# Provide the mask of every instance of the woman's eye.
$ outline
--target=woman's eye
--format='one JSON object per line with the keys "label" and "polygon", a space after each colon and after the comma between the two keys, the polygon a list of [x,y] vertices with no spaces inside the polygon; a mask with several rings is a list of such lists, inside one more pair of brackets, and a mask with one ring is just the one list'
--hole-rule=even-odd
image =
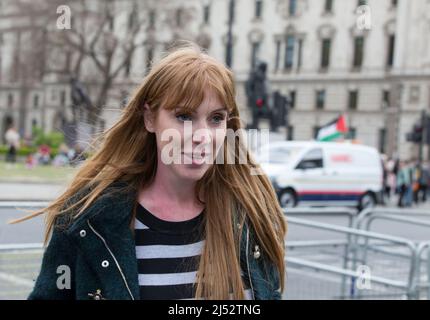
{"label": "woman's eye", "polygon": [[224,115],[218,114],[220,115],[215,115],[212,119],[212,120],[215,124],[219,124],[224,121],[225,117]]}
{"label": "woman's eye", "polygon": [[176,118],[180,121],[189,121],[193,120],[191,118],[191,116],[184,114],[178,114],[180,115],[176,115]]}

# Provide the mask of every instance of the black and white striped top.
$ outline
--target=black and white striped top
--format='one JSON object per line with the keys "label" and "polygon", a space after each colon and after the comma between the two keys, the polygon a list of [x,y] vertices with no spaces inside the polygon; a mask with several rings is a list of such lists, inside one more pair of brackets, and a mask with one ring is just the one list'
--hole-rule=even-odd
{"label": "black and white striped top", "polygon": [[[203,222],[203,211],[196,217],[190,220],[179,222],[172,222],[159,219],[140,204],[137,204],[135,227],[136,254],[138,263],[138,276],[141,299],[155,299],[159,300],[182,299],[193,299],[195,294],[195,284],[199,261],[204,242]],[[250,299],[250,290],[245,290],[245,296]]]}

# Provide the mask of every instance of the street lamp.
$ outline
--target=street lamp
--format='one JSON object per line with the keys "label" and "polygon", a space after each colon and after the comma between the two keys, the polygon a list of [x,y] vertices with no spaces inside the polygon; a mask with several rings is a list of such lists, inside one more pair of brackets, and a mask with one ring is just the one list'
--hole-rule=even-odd
{"label": "street lamp", "polygon": [[202,0],[203,5],[206,6],[210,6],[211,5],[213,0]]}
{"label": "street lamp", "polygon": [[229,9],[228,30],[227,38],[226,59],[226,63],[229,68],[231,67],[232,63],[232,45],[233,47],[232,41],[233,43],[232,34],[232,29],[234,16],[235,0],[230,0],[229,5]]}

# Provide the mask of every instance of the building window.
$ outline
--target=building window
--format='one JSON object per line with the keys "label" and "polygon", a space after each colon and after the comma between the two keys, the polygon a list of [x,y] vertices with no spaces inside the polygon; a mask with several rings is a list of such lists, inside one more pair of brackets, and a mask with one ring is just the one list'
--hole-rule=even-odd
{"label": "building window", "polygon": [[382,101],[383,107],[389,107],[390,105],[390,91],[388,90],[383,90],[382,97]]}
{"label": "building window", "polygon": [[260,19],[262,15],[262,0],[256,0],[255,3],[255,18]]}
{"label": "building window", "polygon": [[133,30],[135,26],[138,21],[137,10],[135,6],[134,5],[132,12],[130,12],[128,20],[128,30]]}
{"label": "building window", "polygon": [[128,102],[128,91],[123,89],[120,92],[121,97],[120,101],[120,105],[122,108],[126,106]]}
{"label": "building window", "polygon": [[252,46],[251,51],[252,49],[251,56],[251,66],[253,70],[256,67],[259,56],[260,43],[258,42],[254,42],[253,44],[252,42]]}
{"label": "building window", "polygon": [[357,6],[360,6],[367,5],[367,0],[358,0],[358,2]]}
{"label": "building window", "polygon": [[289,6],[288,11],[290,16],[292,16],[296,15],[297,7],[297,0],[289,0]]}
{"label": "building window", "polygon": [[176,11],[176,26],[178,27],[182,27],[182,20],[183,10],[182,8],[178,8]]}
{"label": "building window", "polygon": [[132,53],[131,51],[130,55],[126,61],[125,67],[124,71],[125,77],[129,77],[130,75],[131,66],[132,62]]}
{"label": "building window", "polygon": [[110,13],[108,13],[108,18],[107,16],[109,29],[112,33],[114,30],[114,16]]}
{"label": "building window", "polygon": [[56,89],[52,89],[51,92],[51,100],[52,102],[56,102],[58,98],[58,93]]}
{"label": "building window", "polygon": [[409,88],[409,103],[419,103],[420,99],[420,87],[415,85],[414,85]]}
{"label": "building window", "polygon": [[148,73],[151,68],[152,63],[153,59],[154,51],[152,47],[151,47],[147,49],[146,58],[146,67]]}
{"label": "building window", "polygon": [[297,68],[300,69],[302,65],[303,46],[303,39],[298,39],[298,55]]}
{"label": "building window", "polygon": [[9,93],[8,95],[7,102],[7,106],[9,107],[13,107],[14,103],[14,97],[12,93]]}
{"label": "building window", "polygon": [[391,68],[392,67],[393,67],[394,62],[394,58],[395,40],[395,35],[390,35],[388,39],[388,50],[387,63],[387,67]]}
{"label": "building window", "polygon": [[325,99],[326,94],[325,90],[318,90],[316,93],[316,108],[319,109],[323,109],[325,105]]}
{"label": "building window", "polygon": [[39,106],[39,94],[38,96],[37,94],[33,96],[33,106],[36,110]]}
{"label": "building window", "polygon": [[329,67],[330,61],[331,42],[331,39],[327,38],[322,40],[321,59],[321,69],[326,69]]}
{"label": "building window", "polygon": [[285,59],[284,64],[284,69],[290,69],[293,67],[294,57],[295,37],[291,35],[290,34],[287,38],[286,43]]}
{"label": "building window", "polygon": [[275,66],[275,70],[279,70],[280,59],[281,47],[281,42],[280,40],[276,40],[276,49]]}
{"label": "building window", "polygon": [[290,125],[289,125],[287,129],[287,140],[290,141],[294,140],[294,126]]}
{"label": "building window", "polygon": [[290,103],[289,107],[292,109],[296,108],[295,107],[296,101],[296,91],[294,90],[292,91],[290,91],[290,96],[289,94],[290,99]]}
{"label": "building window", "polygon": [[313,139],[317,139],[318,135],[318,133],[321,127],[319,126],[314,126],[313,129]]}
{"label": "building window", "polygon": [[132,11],[130,12],[129,19],[129,29],[131,30],[135,28],[139,21],[138,22],[139,18],[138,13],[139,12],[138,7],[136,2],[134,2],[132,7]]}
{"label": "building window", "polygon": [[[233,67],[234,59],[234,46],[232,43],[230,47],[229,46],[228,41],[225,46],[225,58],[226,64],[228,60],[228,56],[230,56],[230,63],[229,67],[231,68]],[[251,60],[251,64],[252,66],[252,62]]]}
{"label": "building window", "polygon": [[66,102],[66,91],[64,90],[63,89],[60,93],[60,102],[61,106],[65,106]]}
{"label": "building window", "polygon": [[394,8],[396,8],[398,4],[398,1],[396,0],[391,0],[391,6]]}
{"label": "building window", "polygon": [[210,5],[205,5],[203,9],[204,24],[209,24],[210,20]]}
{"label": "building window", "polygon": [[383,129],[379,129],[379,152],[381,153],[385,153],[386,145],[386,134],[387,132],[385,128],[381,128]]}
{"label": "building window", "polygon": [[325,0],[324,12],[327,13],[332,13],[333,9],[333,0]]}
{"label": "building window", "polygon": [[358,91],[356,90],[354,90],[349,92],[348,104],[348,108],[351,110],[357,110],[358,100]]}
{"label": "building window", "polygon": [[364,41],[364,37],[360,36],[359,37],[355,37],[354,42],[354,50],[353,67],[356,68],[361,68],[362,66],[363,61]]}
{"label": "building window", "polygon": [[156,11],[154,10],[150,10],[149,15],[149,28],[154,28],[155,26],[156,15]]}

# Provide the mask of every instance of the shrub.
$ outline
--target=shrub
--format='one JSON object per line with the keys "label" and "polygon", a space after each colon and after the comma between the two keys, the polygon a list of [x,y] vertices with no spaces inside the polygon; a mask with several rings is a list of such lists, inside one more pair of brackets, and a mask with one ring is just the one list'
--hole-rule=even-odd
{"label": "shrub", "polygon": [[45,134],[41,128],[39,127],[33,127],[33,131],[34,143],[35,146],[39,146],[44,144],[49,146],[53,149],[58,149],[61,144],[64,143],[64,134],[61,132],[56,131]]}

